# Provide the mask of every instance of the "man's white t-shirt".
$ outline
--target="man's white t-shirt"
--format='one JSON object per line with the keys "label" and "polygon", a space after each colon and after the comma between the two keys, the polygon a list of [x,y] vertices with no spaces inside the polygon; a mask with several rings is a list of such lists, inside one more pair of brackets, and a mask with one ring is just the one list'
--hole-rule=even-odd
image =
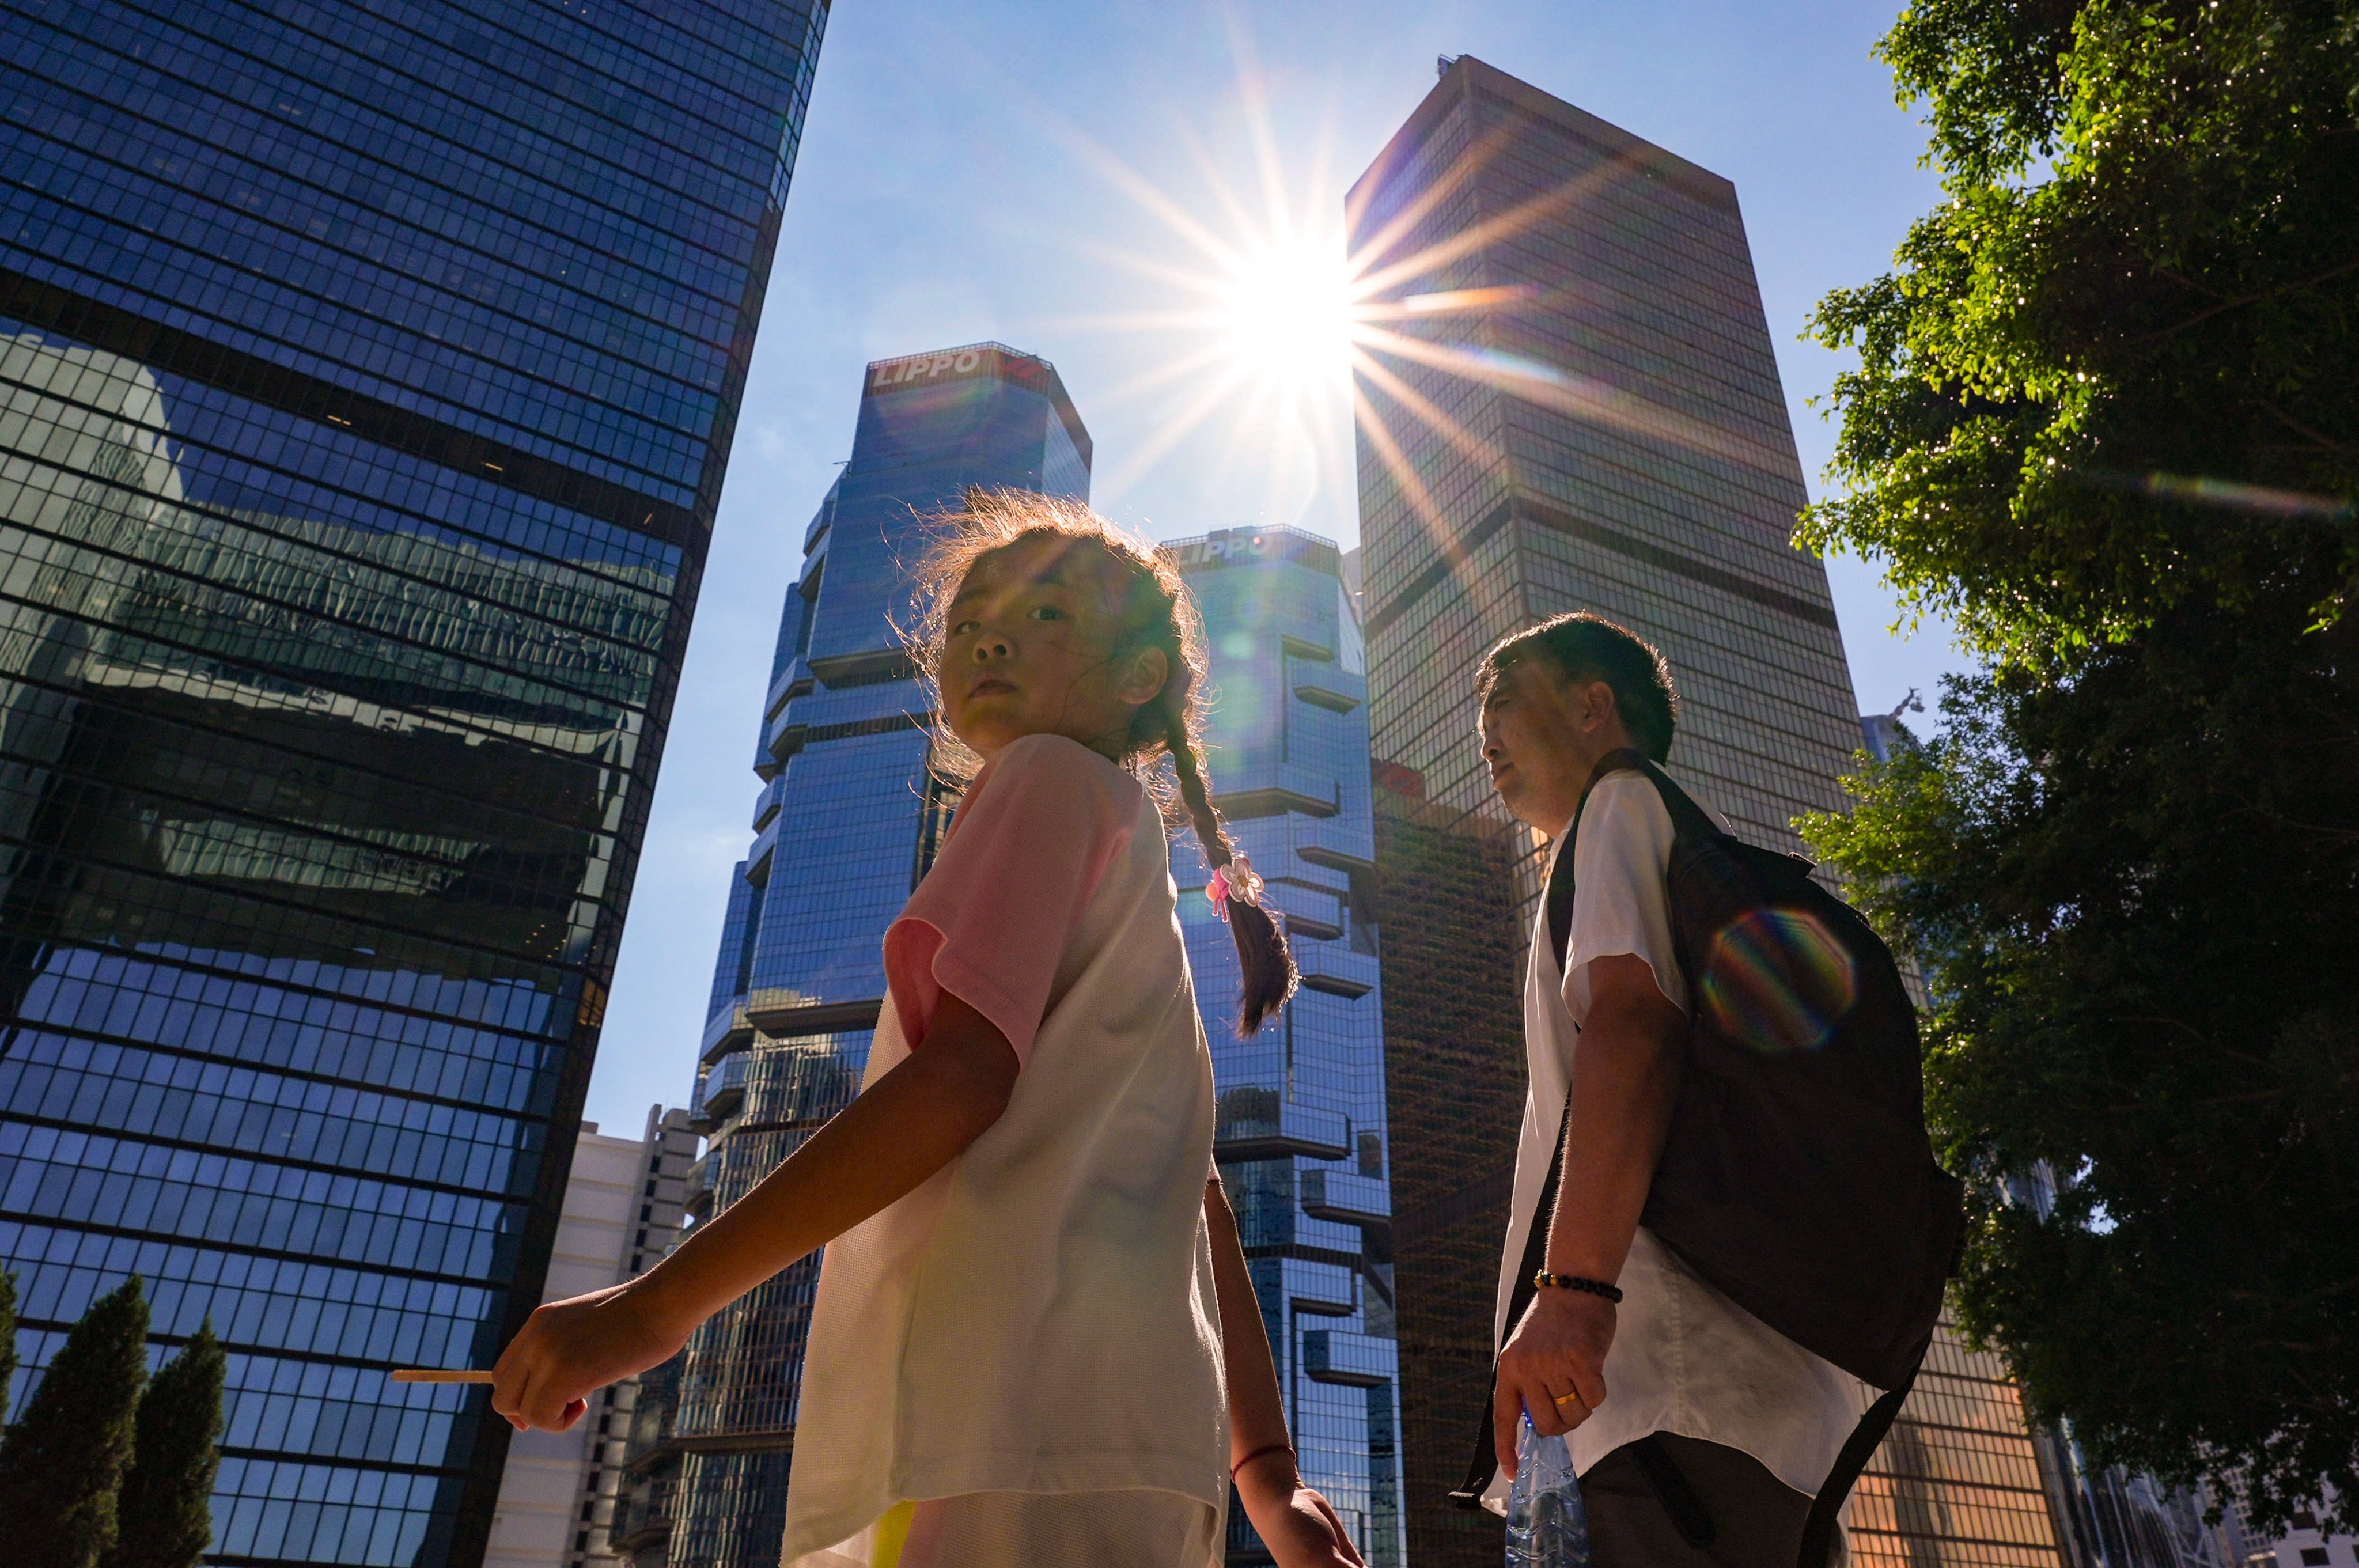
{"label": "man's white t-shirt", "polygon": [[[1625,1294],[1604,1367],[1605,1401],[1567,1438],[1575,1473],[1584,1473],[1614,1450],[1659,1431],[1739,1448],[1801,1493],[1815,1495],[1865,1406],[1859,1381],[1771,1329],[1704,1281],[1641,1225],[1618,1283]],[[1591,789],[1573,844],[1575,898],[1567,949],[1569,976],[1559,975],[1542,899],[1531,938],[1525,1005],[1529,1087],[1521,1127],[1511,1214],[1498,1288],[1494,1337],[1504,1340],[1510,1298],[1562,1119],[1581,1026],[1591,1006],[1588,964],[1601,957],[1629,953],[1647,962],[1664,996],[1685,1013],[1690,1000],[1673,945],[1666,885],[1674,826],[1651,781],[1637,772],[1613,773]],[[1502,1475],[1483,1499],[1495,1511],[1505,1512],[1507,1482]]]}

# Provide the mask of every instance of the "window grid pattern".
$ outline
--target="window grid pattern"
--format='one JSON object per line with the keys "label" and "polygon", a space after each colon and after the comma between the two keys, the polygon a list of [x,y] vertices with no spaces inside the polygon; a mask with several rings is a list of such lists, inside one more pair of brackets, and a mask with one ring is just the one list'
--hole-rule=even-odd
{"label": "window grid pattern", "polygon": [[2018,1392],[1995,1353],[1971,1349],[1945,1316],[1910,1398],[1856,1486],[1847,1517],[1854,1563],[1871,1568],[2060,1568],[2064,1564],[2039,1465]]}
{"label": "window grid pattern", "polygon": [[[336,13],[223,1],[153,13],[125,5],[48,8],[8,31],[19,55],[29,180],[13,198],[51,234],[48,245],[0,246],[0,264],[147,313],[183,314],[236,346],[281,343],[307,369],[575,467],[691,502],[713,433],[734,320],[755,269],[784,135],[744,141],[666,114],[690,155],[610,117],[629,86],[594,87],[592,106],[569,101],[575,70],[558,47],[508,73],[480,59],[489,30],[441,5]],[[635,339],[660,331],[619,302],[676,289],[641,274],[594,296],[560,247],[606,203],[662,214],[647,236],[701,241],[735,261],[702,303],[701,343],[680,339],[660,361],[693,358],[694,388],[673,392],[631,363]],[[518,4],[491,10],[509,26],[494,55],[547,36],[564,10]],[[451,246],[420,225],[434,208],[483,211]],[[479,193],[414,189],[451,168],[484,169]],[[783,5],[775,37],[816,38],[817,20]],[[539,242],[504,217],[523,207],[555,230]],[[769,120],[797,83],[769,78]],[[159,144],[179,154],[160,176],[148,167]],[[670,268],[663,245],[650,243],[647,271]]]}
{"label": "window grid pattern", "polygon": [[503,1450],[481,1390],[389,1386],[389,1367],[486,1365],[538,1289],[592,1053],[824,16],[805,0],[734,0],[598,12],[537,0],[377,0],[338,10],[287,0],[0,4],[0,1258],[25,1303],[19,1408],[87,1302],[136,1271],[149,1293],[158,1357],[210,1316],[233,1367],[212,1561],[236,1568],[439,1563],[481,1553]]}

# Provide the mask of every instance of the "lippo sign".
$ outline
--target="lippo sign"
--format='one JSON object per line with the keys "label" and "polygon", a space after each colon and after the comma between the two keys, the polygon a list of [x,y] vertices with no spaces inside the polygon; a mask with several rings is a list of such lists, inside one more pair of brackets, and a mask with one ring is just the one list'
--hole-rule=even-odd
{"label": "lippo sign", "polygon": [[1158,547],[1163,556],[1184,573],[1244,565],[1261,561],[1298,562],[1332,576],[1341,576],[1340,556],[1333,542],[1288,528],[1263,529],[1241,527],[1213,531],[1200,539],[1169,542]]}
{"label": "lippo sign", "polygon": [[868,368],[867,392],[871,395],[901,390],[995,373],[1001,356],[997,349],[976,346],[873,363]]}
{"label": "lippo sign", "polygon": [[1161,552],[1182,571],[1236,564],[1272,554],[1272,541],[1261,534],[1242,529],[1217,531],[1202,539],[1165,545]]}

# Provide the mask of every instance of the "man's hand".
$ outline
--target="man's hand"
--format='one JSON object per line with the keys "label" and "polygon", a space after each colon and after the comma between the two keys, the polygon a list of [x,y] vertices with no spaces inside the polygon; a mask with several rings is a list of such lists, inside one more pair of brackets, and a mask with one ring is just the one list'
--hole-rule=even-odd
{"label": "man's hand", "polygon": [[[1633,1241],[1666,1134],[1680,1081],[1685,1016],[1664,996],[1645,959],[1620,953],[1587,964],[1592,1001],[1573,1059],[1561,1190],[1554,1216],[1535,1216],[1549,1226],[1545,1266],[1549,1271],[1611,1282],[1618,1278]],[[1602,1368],[1615,1331],[1616,1312],[1612,1301],[1590,1292],[1542,1287],[1501,1355],[1492,1415],[1501,1472],[1515,1475],[1517,1419],[1527,1410],[1538,1435],[1557,1436],[1582,1423],[1607,1397]]]}
{"label": "man's hand", "polygon": [[1607,1398],[1602,1368],[1615,1331],[1616,1311],[1610,1300],[1583,1291],[1544,1287],[1513,1333],[1498,1364],[1493,1410],[1495,1446],[1502,1473],[1512,1480],[1516,1470],[1517,1421],[1528,1410],[1536,1432],[1545,1437],[1562,1434],[1583,1422]]}
{"label": "man's hand", "polygon": [[539,1306],[500,1357],[495,1368],[493,1409],[518,1430],[566,1431],[586,1412],[589,1392],[663,1362],[682,1347],[695,1322],[663,1312],[645,1280]]}
{"label": "man's hand", "polygon": [[1300,1481],[1292,1454],[1279,1449],[1253,1459],[1236,1475],[1235,1485],[1248,1517],[1279,1568],[1364,1568],[1364,1563],[1334,1509],[1320,1493]]}

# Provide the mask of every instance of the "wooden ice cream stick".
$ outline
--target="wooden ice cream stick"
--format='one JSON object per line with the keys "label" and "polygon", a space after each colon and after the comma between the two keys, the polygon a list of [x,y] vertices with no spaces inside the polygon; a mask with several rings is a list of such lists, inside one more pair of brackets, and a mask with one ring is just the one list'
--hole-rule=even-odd
{"label": "wooden ice cream stick", "polygon": [[490,1371],[403,1368],[391,1371],[388,1377],[397,1383],[444,1384],[493,1384],[495,1376]]}

